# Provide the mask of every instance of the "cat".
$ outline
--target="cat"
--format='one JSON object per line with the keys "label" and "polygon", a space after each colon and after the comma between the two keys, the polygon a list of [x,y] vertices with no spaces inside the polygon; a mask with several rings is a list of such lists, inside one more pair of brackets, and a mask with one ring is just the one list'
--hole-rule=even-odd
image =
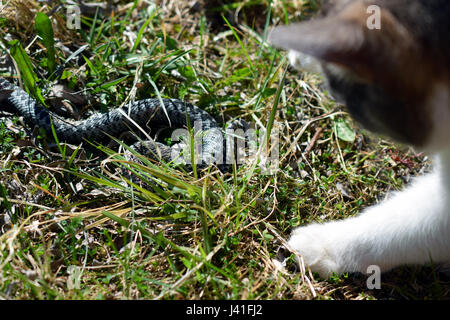
{"label": "cat", "polygon": [[288,242],[290,247],[299,253],[310,269],[325,278],[334,273],[358,272],[366,273],[370,266],[378,266],[381,273],[402,265],[419,265],[450,261],[450,38],[450,0],[331,0],[324,4],[324,13],[317,18],[304,22],[274,28],[269,34],[269,42],[274,46],[289,50],[291,63],[298,68],[305,62],[318,61],[333,96],[345,104],[349,112],[363,127],[432,155],[434,166],[432,172],[414,179],[412,184],[401,191],[395,193],[385,201],[364,210],[355,217],[324,223],[315,223],[295,229]]}

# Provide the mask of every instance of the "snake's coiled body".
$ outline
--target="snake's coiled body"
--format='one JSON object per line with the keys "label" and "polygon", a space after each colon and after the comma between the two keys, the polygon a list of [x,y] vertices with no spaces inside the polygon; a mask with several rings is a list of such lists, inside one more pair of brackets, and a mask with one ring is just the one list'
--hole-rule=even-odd
{"label": "snake's coiled body", "polygon": [[[162,99],[163,107],[160,99],[148,99],[137,101],[121,108],[114,109],[107,113],[94,115],[87,119],[79,121],[68,121],[54,114],[33,99],[22,89],[3,78],[0,78],[0,109],[23,117],[25,123],[31,127],[39,126],[52,136],[52,124],[58,140],[76,145],[86,140],[91,142],[104,143],[111,141],[108,135],[119,138],[122,133],[132,130],[138,131],[136,124],[146,131],[156,132],[161,128],[186,128],[186,122],[188,118],[192,127],[200,125],[201,132],[208,133],[202,138],[201,155],[201,165],[213,163],[223,150],[223,140],[219,126],[213,117],[203,110],[191,104],[175,99]],[[169,161],[173,150],[169,147],[159,144],[162,148],[160,152],[162,158]],[[139,152],[148,147],[155,146],[154,142],[150,143],[136,143]]]}

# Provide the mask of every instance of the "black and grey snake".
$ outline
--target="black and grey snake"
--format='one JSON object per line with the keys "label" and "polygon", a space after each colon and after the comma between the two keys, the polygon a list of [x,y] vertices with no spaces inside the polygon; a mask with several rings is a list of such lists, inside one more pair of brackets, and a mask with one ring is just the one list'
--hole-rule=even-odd
{"label": "black and grey snake", "polygon": [[[0,76],[0,111],[6,111],[21,116],[26,124],[31,127],[38,127],[44,129],[51,137],[52,125],[59,141],[78,145],[84,141],[89,141],[103,144],[111,140],[109,136],[118,137],[123,133],[138,126],[146,130],[156,131],[161,128],[186,128],[187,119],[189,119],[191,127],[201,125],[200,129],[203,133],[200,165],[204,165],[212,163],[224,163],[216,159],[224,159],[224,139],[219,126],[215,119],[205,111],[191,104],[175,99],[162,99],[154,98],[137,101],[124,107],[114,109],[106,113],[94,115],[87,119],[79,121],[69,121],[51,112],[33,99],[23,90]],[[159,143],[141,141],[134,144],[133,148],[142,153],[157,150],[163,160],[170,161],[173,157],[173,148]]]}

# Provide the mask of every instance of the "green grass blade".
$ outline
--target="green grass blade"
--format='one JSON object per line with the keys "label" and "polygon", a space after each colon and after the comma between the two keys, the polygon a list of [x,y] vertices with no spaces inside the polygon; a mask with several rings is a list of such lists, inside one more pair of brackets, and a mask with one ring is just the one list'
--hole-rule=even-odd
{"label": "green grass blade", "polygon": [[273,106],[272,107],[267,126],[266,131],[266,147],[270,146],[269,145],[270,136],[278,107],[279,102],[281,94],[283,90],[287,71],[289,66],[287,65],[286,65],[279,83],[276,94]]}
{"label": "green grass blade", "polygon": [[131,51],[133,54],[136,50],[146,29],[149,23],[153,20],[157,13],[157,10],[155,10],[152,14],[145,22],[140,29],[136,38],[136,40],[131,50]]}
{"label": "green grass blade", "polygon": [[55,129],[53,123],[52,119],[50,118],[52,134],[56,144],[60,152],[63,159],[64,161],[66,157],[65,153],[66,149],[66,147],[64,144],[64,148],[63,148],[59,140]]}
{"label": "green grass blade", "polygon": [[10,47],[10,53],[13,58],[17,64],[23,79],[26,87],[31,95],[43,105],[46,106],[44,99],[40,90],[37,84],[38,76],[34,73],[32,64],[28,56],[23,48],[21,44],[18,40],[13,40],[8,43]]}
{"label": "green grass blade", "polygon": [[238,42],[245,55],[250,66],[250,68],[253,74],[255,75],[255,68],[253,63],[248,53],[248,51],[242,42],[239,36],[236,32],[235,29],[223,15],[222,17],[232,32],[234,36]]}
{"label": "green grass blade", "polygon": [[128,76],[124,76],[119,78],[106,83],[101,85],[100,87],[101,89],[105,89],[116,86],[120,83],[128,78]]}
{"label": "green grass blade", "polygon": [[48,68],[50,73],[54,72],[56,68],[56,54],[54,45],[55,43],[54,38],[54,34],[52,24],[50,20],[47,15],[41,12],[38,12],[35,19],[35,24],[36,32],[42,40],[43,43],[47,51]]}

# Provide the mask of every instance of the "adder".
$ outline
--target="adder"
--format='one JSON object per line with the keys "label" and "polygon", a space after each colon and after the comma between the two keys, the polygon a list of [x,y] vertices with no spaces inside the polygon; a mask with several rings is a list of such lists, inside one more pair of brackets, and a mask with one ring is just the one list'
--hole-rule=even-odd
{"label": "adder", "polygon": [[[42,128],[52,137],[52,125],[59,141],[78,145],[84,141],[99,143],[106,143],[111,140],[110,136],[117,137],[133,128],[137,127],[155,132],[162,128],[186,128],[188,119],[192,128],[200,123],[200,129],[203,135],[201,146],[201,156],[198,164],[203,166],[215,163],[222,165],[226,150],[225,141],[220,127],[214,118],[207,112],[189,103],[174,99],[163,99],[153,98],[137,101],[122,107],[113,109],[106,113],[94,115],[87,119],[79,121],[70,121],[57,115],[50,111],[35,100],[24,90],[5,79],[0,77],[0,111],[4,111],[21,116],[28,126]],[[148,154],[153,157],[158,154],[165,161],[173,160],[174,156],[178,154],[180,150],[179,144],[170,147],[164,144],[149,140],[141,141],[132,144],[132,148],[143,154]],[[238,120],[232,127],[237,126],[246,127],[246,123]]]}

